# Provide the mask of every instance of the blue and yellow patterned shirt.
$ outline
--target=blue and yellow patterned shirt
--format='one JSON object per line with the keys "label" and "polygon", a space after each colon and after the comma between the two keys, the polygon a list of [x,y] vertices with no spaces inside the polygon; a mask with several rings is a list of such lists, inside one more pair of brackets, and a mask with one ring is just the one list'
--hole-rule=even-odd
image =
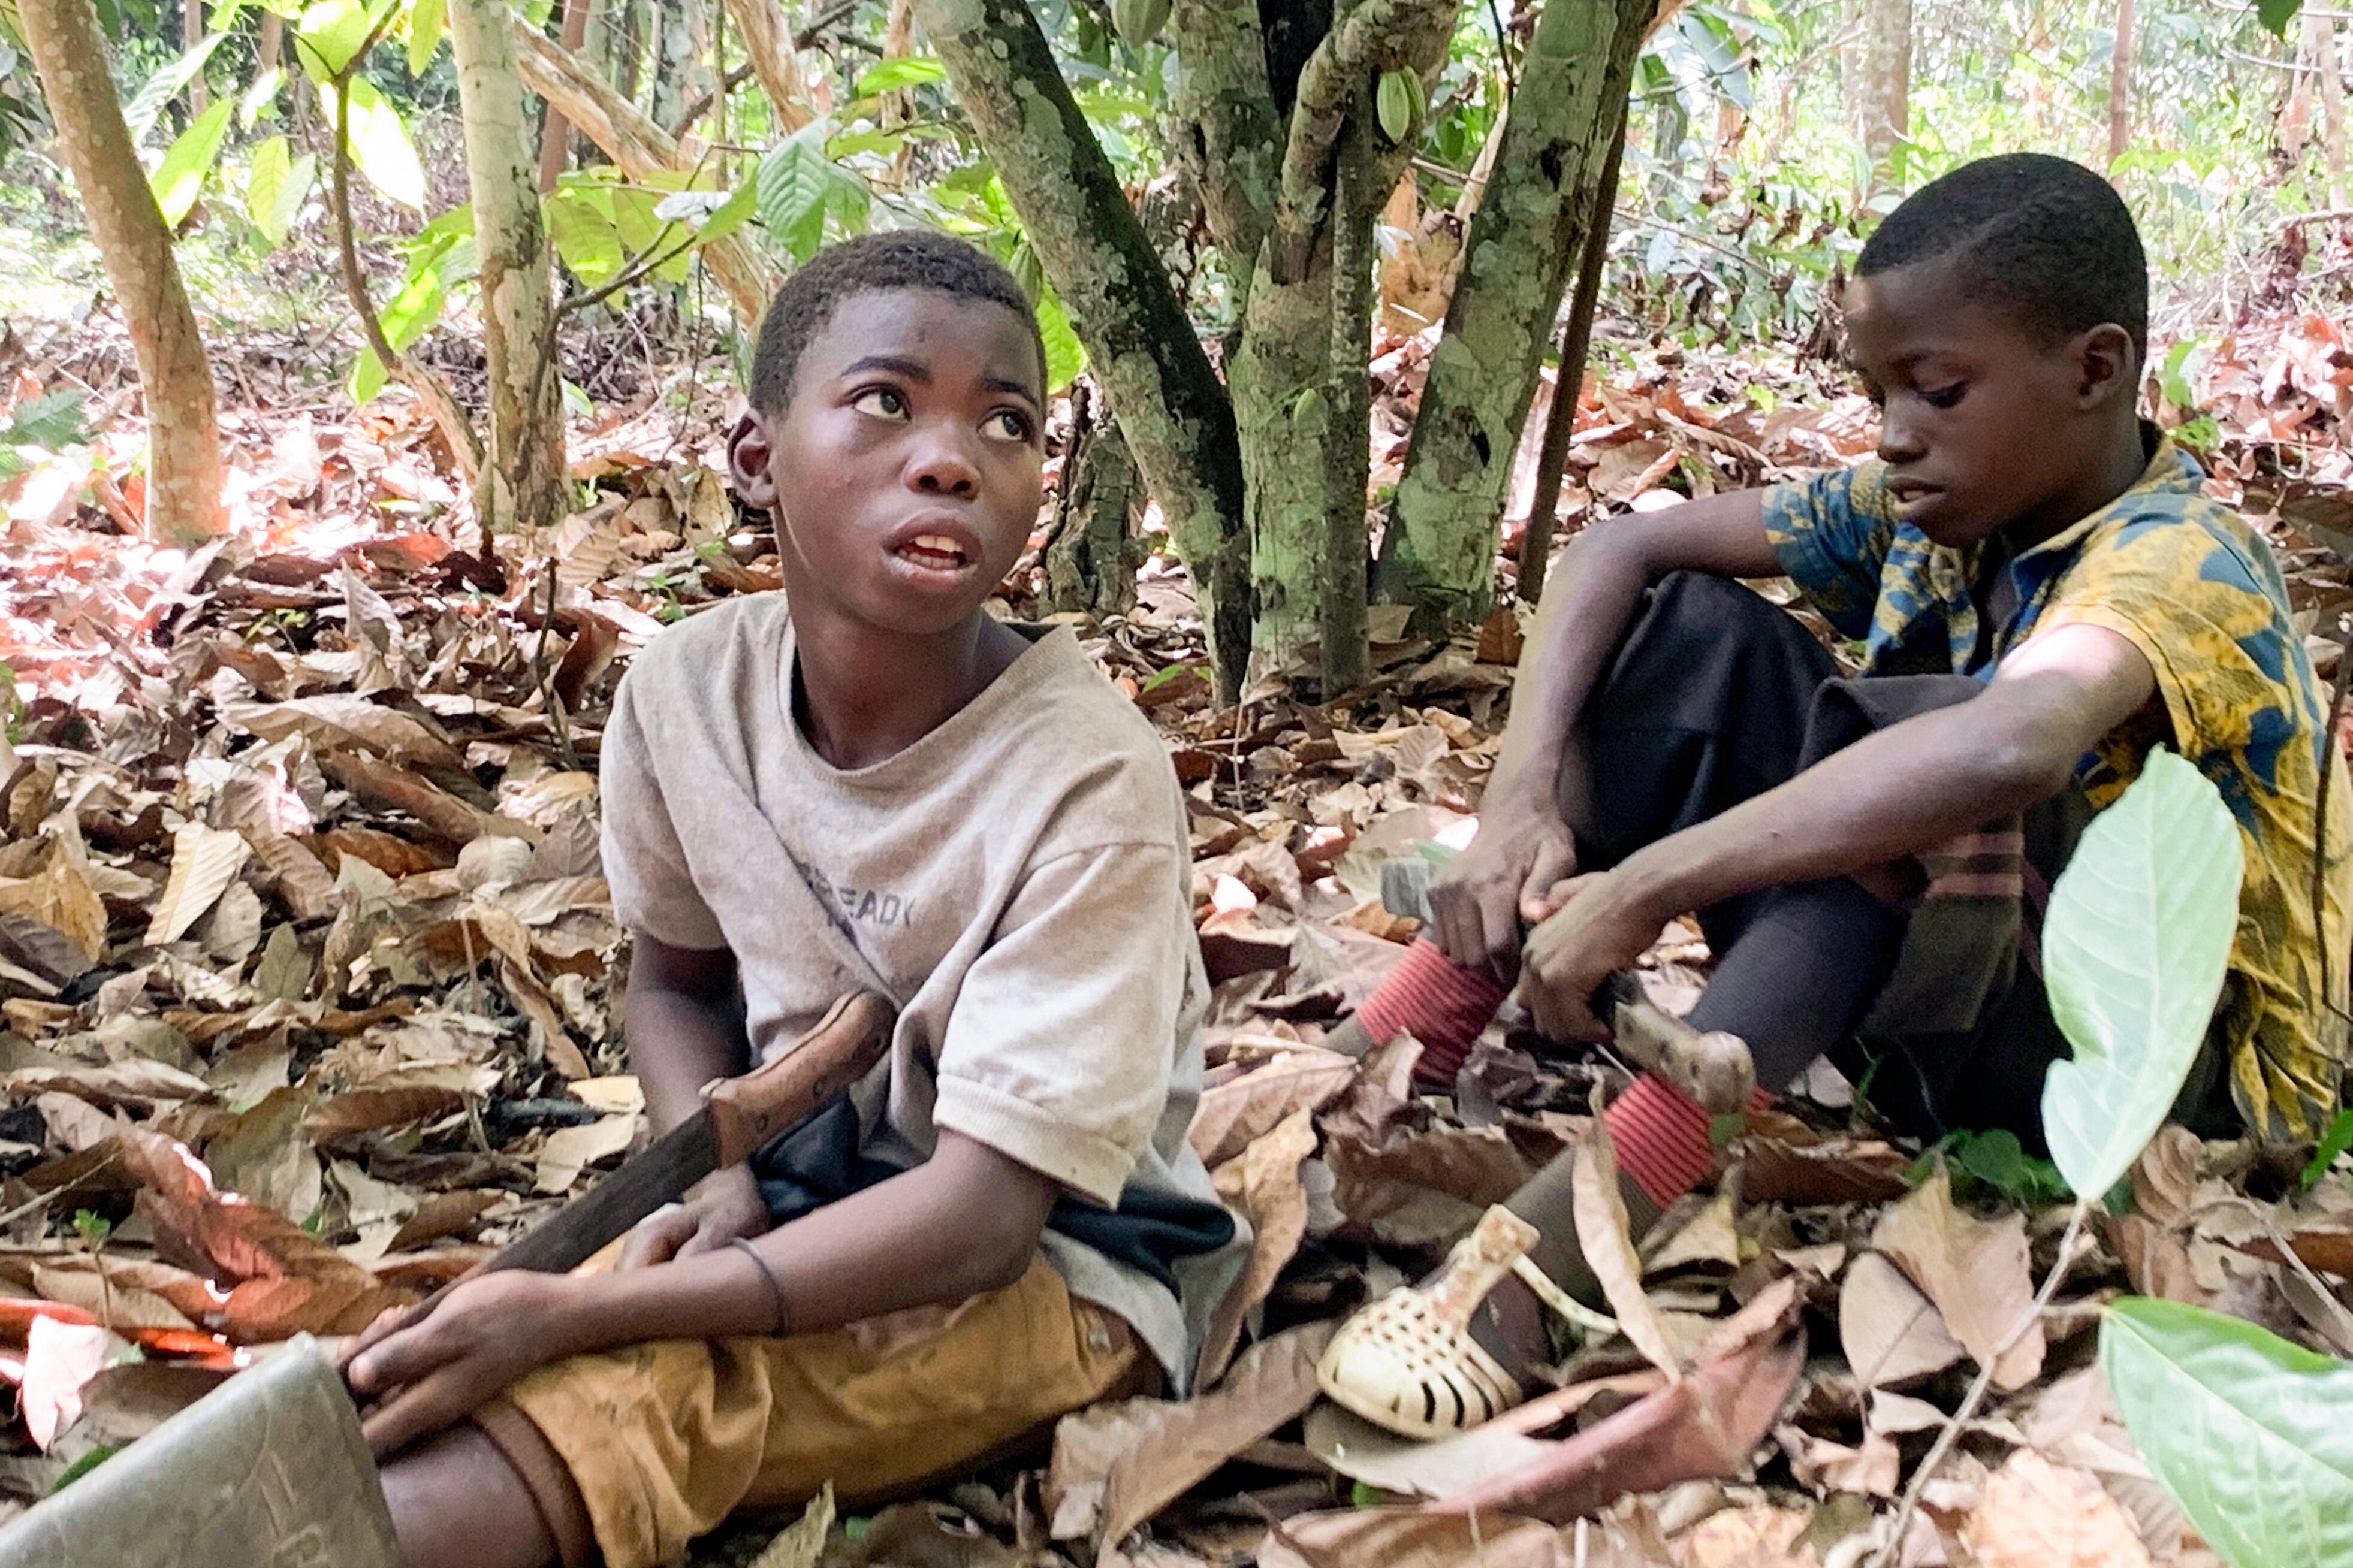
{"label": "blue and yellow patterned shirt", "polygon": [[[1999,659],[2038,631],[2073,623],[2098,625],[2127,639],[2149,660],[2171,725],[2168,738],[2131,723],[2105,737],[2077,773],[2094,806],[2109,804],[2137,773],[2151,741],[2167,738],[2219,788],[2241,828],[2247,858],[2222,1026],[2231,1050],[2234,1097],[2250,1127],[2273,1136],[2312,1136],[2337,1100],[2345,1033],[2328,1010],[2347,998],[2347,909],[2353,900],[2353,799],[2341,755],[2327,738],[2327,699],[2293,624],[2284,583],[2271,550],[2233,511],[2202,493],[2200,467],[2168,440],[2160,442],[2139,480],[2115,501],[2005,563],[2017,605],[2006,624],[1984,629],[1970,590],[1981,551],[1943,548],[1896,519],[1883,464],[1874,460],[1765,491],[1765,526],[1786,573],[1841,634],[1863,642],[1864,675],[1957,672],[1989,680]],[[2322,767],[2330,768],[2325,931],[2316,935],[2313,897],[2316,805]],[[2329,997],[2322,997],[2321,942],[2327,942]]]}

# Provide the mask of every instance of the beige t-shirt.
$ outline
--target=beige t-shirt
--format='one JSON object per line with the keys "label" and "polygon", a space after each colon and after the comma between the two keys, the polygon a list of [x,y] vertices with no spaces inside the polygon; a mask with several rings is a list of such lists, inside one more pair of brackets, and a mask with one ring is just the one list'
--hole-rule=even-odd
{"label": "beige t-shirt", "polygon": [[[866,768],[837,770],[812,751],[793,715],[793,631],[783,595],[733,599],[664,633],[638,657],[620,688],[602,743],[603,854],[616,907],[626,924],[677,947],[732,949],[738,963],[752,1046],[764,1057],[809,1027],[845,990],[880,989],[901,1009],[892,1052],[854,1092],[860,1162],[901,1171],[929,1157],[941,1127],[972,1137],[1055,1179],[1082,1204],[1062,1201],[1041,1245],[1072,1291],[1130,1321],[1181,1388],[1206,1319],[1245,1253],[1186,1136],[1200,1089],[1206,983],[1189,916],[1189,852],[1181,791],[1151,725],[1092,667],[1067,629],[1042,636],[966,707],[897,755]],[[1119,1242],[1132,1213],[1159,1239],[1158,1268]]]}

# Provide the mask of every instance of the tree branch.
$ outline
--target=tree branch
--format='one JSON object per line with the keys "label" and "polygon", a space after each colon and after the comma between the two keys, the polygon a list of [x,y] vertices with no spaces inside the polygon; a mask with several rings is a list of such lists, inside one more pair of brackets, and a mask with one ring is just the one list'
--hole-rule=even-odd
{"label": "tree branch", "polygon": [[[647,183],[658,174],[676,174],[688,165],[679,141],[572,56],[517,17],[514,29],[519,69],[526,86],[557,109],[632,179]],[[776,279],[765,264],[737,236],[728,235],[702,246],[700,258],[746,326],[756,326],[774,292]]]}
{"label": "tree branch", "polygon": [[484,454],[471,424],[439,375],[389,345],[358,259],[350,197],[351,161],[349,133],[350,90],[359,66],[398,14],[396,9],[389,10],[331,80],[335,100],[330,195],[336,227],[343,281],[370,349],[388,375],[396,376],[418,396],[436,428],[441,433],[462,476],[470,488],[478,485]]}
{"label": "tree branch", "polygon": [[1242,284],[1272,219],[1276,165],[1281,132],[1267,75],[1264,36],[1258,8],[1250,0],[1176,0],[1169,23],[1184,68],[1179,77],[1176,110],[1180,123],[1176,150],[1200,194],[1211,237],[1227,257],[1235,258]]}

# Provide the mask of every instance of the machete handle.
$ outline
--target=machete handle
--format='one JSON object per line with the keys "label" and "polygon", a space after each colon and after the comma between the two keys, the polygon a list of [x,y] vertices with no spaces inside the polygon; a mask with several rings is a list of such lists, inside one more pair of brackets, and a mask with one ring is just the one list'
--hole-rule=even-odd
{"label": "machete handle", "polygon": [[712,1116],[717,1151],[714,1170],[743,1163],[774,1136],[813,1112],[828,1100],[861,1080],[890,1047],[897,1017],[891,1001],[873,992],[858,992],[841,996],[818,1024],[771,1061],[743,1076],[712,1081],[701,1091]]}
{"label": "machete handle", "polygon": [[1617,1047],[1641,1068],[1655,1072],[1713,1116],[1746,1112],[1756,1085],[1753,1059],[1746,1041],[1724,1030],[1702,1032],[1651,1004],[1632,975],[1620,972],[1603,989],[1602,996],[1610,1005],[1612,1033]]}

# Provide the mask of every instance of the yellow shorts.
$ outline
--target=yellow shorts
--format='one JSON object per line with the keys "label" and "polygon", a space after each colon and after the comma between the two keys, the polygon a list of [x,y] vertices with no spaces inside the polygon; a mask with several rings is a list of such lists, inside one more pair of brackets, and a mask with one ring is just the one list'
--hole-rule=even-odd
{"label": "yellow shorts", "polygon": [[1070,1296],[1060,1276],[1040,1258],[1011,1287],[952,1306],[913,1309],[829,1331],[788,1337],[657,1342],[567,1359],[521,1378],[474,1418],[532,1487],[569,1568],[586,1568],[599,1549],[607,1568],[655,1568],[737,1510],[796,1505],[830,1480],[847,1505],[909,1490],[1018,1444],[1063,1414],[1148,1383],[1154,1363],[1122,1319]]}

